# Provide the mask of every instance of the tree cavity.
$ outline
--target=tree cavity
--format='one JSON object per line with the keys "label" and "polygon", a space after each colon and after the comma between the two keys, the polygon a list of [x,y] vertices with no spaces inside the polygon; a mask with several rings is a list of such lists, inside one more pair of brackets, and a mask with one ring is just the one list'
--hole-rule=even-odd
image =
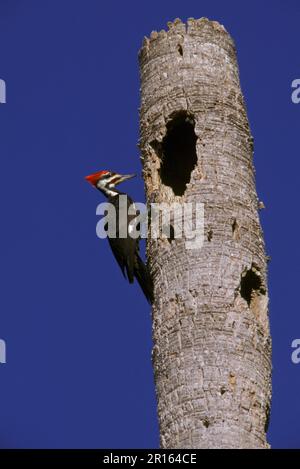
{"label": "tree cavity", "polygon": [[161,161],[160,172],[161,182],[165,185],[171,187],[176,196],[183,196],[187,185],[190,181],[192,171],[197,163],[196,143],[197,139],[194,129],[195,125],[194,118],[184,111],[175,113],[167,125],[167,132],[160,145],[156,146],[156,150]]}
{"label": "tree cavity", "polygon": [[243,272],[241,277],[240,292],[242,297],[247,303],[250,308],[255,302],[255,300],[258,296],[266,294],[266,290],[263,284],[260,270],[256,265],[252,264],[251,268]]}

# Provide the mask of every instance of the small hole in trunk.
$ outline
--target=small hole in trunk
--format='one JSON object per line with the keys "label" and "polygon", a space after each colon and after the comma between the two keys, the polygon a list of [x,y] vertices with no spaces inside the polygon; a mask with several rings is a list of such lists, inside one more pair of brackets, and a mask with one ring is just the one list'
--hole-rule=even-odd
{"label": "small hole in trunk", "polygon": [[181,44],[178,44],[177,49],[180,55],[183,56],[183,49]]}

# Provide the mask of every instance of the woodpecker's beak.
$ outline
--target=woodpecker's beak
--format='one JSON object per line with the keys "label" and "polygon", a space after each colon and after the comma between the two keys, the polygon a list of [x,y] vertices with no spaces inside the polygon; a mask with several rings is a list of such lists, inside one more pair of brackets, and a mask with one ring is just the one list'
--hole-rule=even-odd
{"label": "woodpecker's beak", "polygon": [[136,176],[136,174],[130,174],[126,175],[117,175],[118,177],[118,179],[115,184],[116,185],[128,179],[130,179]]}

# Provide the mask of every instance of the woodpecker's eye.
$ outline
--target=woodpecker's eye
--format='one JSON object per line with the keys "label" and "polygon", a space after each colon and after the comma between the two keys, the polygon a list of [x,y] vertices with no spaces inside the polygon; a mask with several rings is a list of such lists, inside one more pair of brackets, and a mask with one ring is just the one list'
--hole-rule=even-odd
{"label": "woodpecker's eye", "polygon": [[107,179],[107,178],[111,177],[112,174],[109,172],[105,174],[104,174],[101,179],[104,180],[102,179]]}

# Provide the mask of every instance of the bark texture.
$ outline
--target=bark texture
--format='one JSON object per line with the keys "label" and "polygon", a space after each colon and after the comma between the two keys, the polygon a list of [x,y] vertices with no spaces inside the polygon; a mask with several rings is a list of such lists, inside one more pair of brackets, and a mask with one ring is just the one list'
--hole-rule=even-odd
{"label": "bark texture", "polygon": [[258,214],[258,205],[252,160],[253,144],[240,85],[234,42],[220,23],[203,18],[199,20],[189,19],[185,25],[178,19],[168,25],[168,31],[152,32],[150,38],[145,38],[139,55],[141,79],[140,143],[147,202],[203,202],[205,209],[205,242],[201,250],[186,249],[184,239],[148,239],[147,254],[155,289],[155,302],[153,306],[153,362],[155,377],[162,448],[268,448],[265,432],[268,424],[270,396],[271,350],[268,316],[268,299],[264,242]]}

